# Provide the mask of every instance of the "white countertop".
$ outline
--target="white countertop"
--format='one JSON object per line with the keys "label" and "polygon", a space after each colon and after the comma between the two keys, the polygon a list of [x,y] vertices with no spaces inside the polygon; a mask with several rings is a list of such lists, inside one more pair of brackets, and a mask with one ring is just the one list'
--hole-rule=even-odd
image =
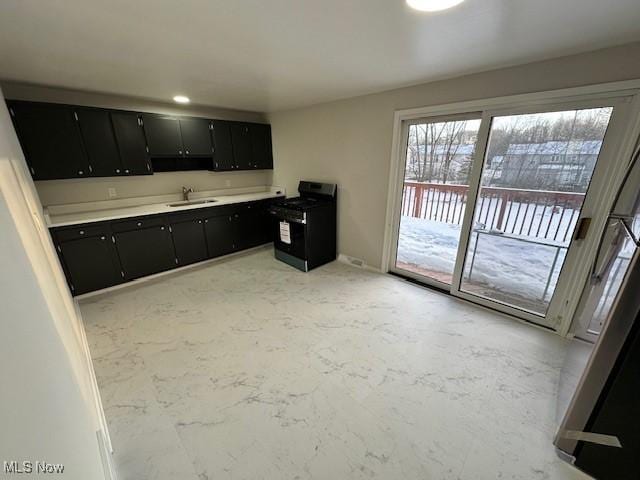
{"label": "white countertop", "polygon": [[158,214],[163,214],[180,212],[202,208],[209,208],[218,206],[280,197],[284,197],[284,193],[278,193],[274,191],[268,191],[264,192],[250,193],[241,194],[219,195],[208,197],[202,197],[192,198],[192,201],[209,200],[215,200],[215,202],[197,204],[172,207],[168,206],[169,203],[178,203],[178,201],[133,206],[109,209],[105,209],[53,215],[48,215],[48,227],[57,227],[133,217]]}

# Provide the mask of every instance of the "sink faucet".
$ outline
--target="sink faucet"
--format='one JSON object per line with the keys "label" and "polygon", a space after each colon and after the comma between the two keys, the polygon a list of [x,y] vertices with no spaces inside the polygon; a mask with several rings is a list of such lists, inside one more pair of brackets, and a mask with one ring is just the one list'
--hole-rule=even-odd
{"label": "sink faucet", "polygon": [[190,187],[188,188],[184,186],[182,187],[183,199],[185,201],[189,201],[189,194],[194,192],[193,188]]}

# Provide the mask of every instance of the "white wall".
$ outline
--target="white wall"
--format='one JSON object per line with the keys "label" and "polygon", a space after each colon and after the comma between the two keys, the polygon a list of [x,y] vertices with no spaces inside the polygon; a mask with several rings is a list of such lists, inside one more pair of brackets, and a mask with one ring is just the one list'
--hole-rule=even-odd
{"label": "white wall", "polygon": [[[218,172],[197,171],[193,172],[173,172],[159,173],[149,176],[114,177],[40,181],[35,184],[44,206],[110,200],[107,189],[115,187],[118,199],[154,195],[160,195],[180,192],[183,185],[192,187],[197,191],[272,185],[272,171],[242,172]],[[1,85],[7,99],[61,103],[176,115],[186,115],[201,116],[206,118],[261,122],[266,120],[262,113],[191,105],[184,106],[173,103],[166,103],[138,98],[76,91],[64,89],[6,82]]]}
{"label": "white wall", "polygon": [[624,46],[451,79],[328,103],[315,106],[270,114],[274,148],[274,184],[286,188],[288,192],[294,192],[300,179],[334,182],[339,186],[339,252],[365,260],[370,266],[381,267],[394,111],[401,109],[557,89],[600,83],[640,78],[640,42]]}
{"label": "white wall", "polygon": [[85,480],[103,479],[104,475],[95,431],[101,428],[101,416],[96,404],[90,366],[82,339],[82,326],[77,316],[43,221],[40,203],[28,173],[0,90],[0,377],[3,383],[0,398],[0,469],[4,469],[1,461],[43,461],[65,464],[65,474],[62,478]]}

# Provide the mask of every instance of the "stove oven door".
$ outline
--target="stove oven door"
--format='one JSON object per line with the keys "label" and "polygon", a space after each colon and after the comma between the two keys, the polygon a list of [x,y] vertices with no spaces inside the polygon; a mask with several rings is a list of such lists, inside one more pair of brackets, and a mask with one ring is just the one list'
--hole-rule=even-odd
{"label": "stove oven door", "polygon": [[305,231],[306,225],[297,222],[289,221],[284,218],[275,216],[273,221],[274,235],[274,244],[277,251],[283,252],[302,261],[306,261],[307,257],[305,238]]}

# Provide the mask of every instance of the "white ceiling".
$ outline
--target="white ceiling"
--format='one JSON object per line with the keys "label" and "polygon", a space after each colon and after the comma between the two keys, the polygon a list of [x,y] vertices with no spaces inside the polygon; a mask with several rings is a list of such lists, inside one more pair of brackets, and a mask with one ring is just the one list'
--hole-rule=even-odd
{"label": "white ceiling", "polygon": [[509,65],[518,64],[640,40],[640,2],[636,0],[469,0],[449,11],[431,14],[412,11],[400,0],[0,0],[0,78],[42,84],[168,100],[177,93],[189,95],[194,103],[260,111],[280,110]]}

